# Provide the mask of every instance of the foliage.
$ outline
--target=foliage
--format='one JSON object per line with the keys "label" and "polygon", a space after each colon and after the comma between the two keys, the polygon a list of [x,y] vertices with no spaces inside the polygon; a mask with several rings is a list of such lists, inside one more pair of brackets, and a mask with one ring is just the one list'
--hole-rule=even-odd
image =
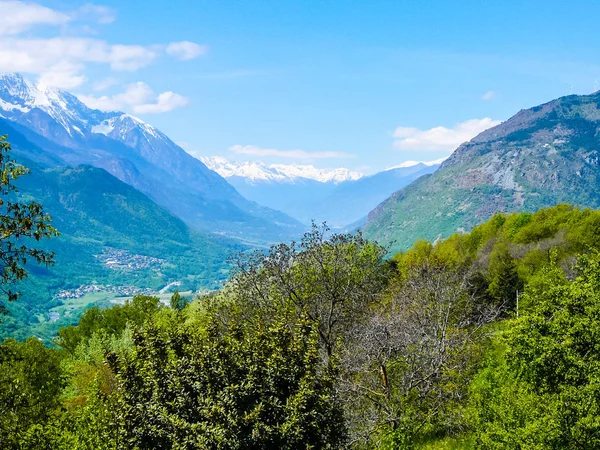
{"label": "foliage", "polygon": [[[596,252],[600,228],[600,213],[561,205],[532,214],[497,215],[468,234],[458,234],[434,244],[419,240],[412,249],[385,262],[386,249],[357,235],[327,235],[328,229],[315,226],[299,244],[282,244],[235,261],[237,269],[223,290],[189,301],[176,292],[172,295],[169,308],[161,306],[157,298],[142,296],[108,309],[90,308],[78,324],[61,329],[56,341],[63,350],[47,349],[37,339],[21,343],[7,341],[1,346],[0,383],[2,405],[12,405],[12,413],[1,417],[6,448],[56,449],[179,448],[247,448],[534,449],[599,448],[600,380],[600,254]],[[524,289],[517,316],[512,314],[514,291]],[[21,398],[12,395],[16,386],[24,386]]]}
{"label": "foliage", "polygon": [[126,327],[129,324],[137,328],[141,327],[146,319],[156,312],[160,307],[160,303],[157,297],[139,295],[122,305],[116,305],[112,308],[101,310],[97,307],[90,308],[82,316],[77,326],[71,326],[62,328],[58,333],[57,343],[66,350],[73,353],[81,343],[90,339],[95,333],[102,332],[112,335],[119,335]]}
{"label": "foliage", "polygon": [[170,306],[173,310],[180,311],[189,303],[189,299],[185,298],[187,297],[182,297],[179,293],[179,291],[175,291],[171,297],[170,302]]}
{"label": "foliage", "polygon": [[480,448],[522,448],[527,445],[539,448],[566,449],[591,449],[600,447],[600,358],[597,350],[600,336],[600,254],[589,257],[582,257],[579,269],[580,275],[572,282],[554,282],[561,277],[556,267],[547,269],[541,278],[546,281],[544,290],[534,289],[526,293],[530,310],[517,321],[506,334],[508,349],[505,359],[494,372],[487,369],[482,374],[475,408],[478,425]]}
{"label": "foliage", "polygon": [[318,337],[314,324],[302,317],[290,328],[290,317],[281,316],[258,329],[246,325],[240,317],[233,319],[224,327],[213,317],[204,333],[184,327],[164,332],[152,326],[134,337],[136,357],[127,362],[109,354],[110,365],[116,371],[120,394],[117,417],[119,446],[138,449],[167,448],[189,449],[300,448],[337,448],[344,442],[344,427],[340,406],[335,397],[332,374],[320,368]]}
{"label": "foliage", "polygon": [[319,227],[313,223],[312,230],[306,233],[300,243],[282,244],[273,247],[266,253],[258,251],[247,257],[239,258],[236,262],[236,270],[226,290],[238,303],[255,305],[259,313],[268,314],[274,308],[291,302],[299,313],[304,314],[317,325],[320,340],[328,358],[332,356],[337,343],[352,324],[368,311],[369,305],[374,301],[385,286],[390,274],[390,268],[384,261],[386,249],[376,244],[365,241],[361,234],[334,234],[327,240],[326,233],[330,230],[325,226]]}
{"label": "foliage", "polygon": [[29,173],[29,169],[16,163],[10,156],[11,146],[6,140],[6,136],[0,136],[0,263],[2,267],[0,274],[0,287],[7,295],[9,301],[17,300],[19,293],[7,288],[8,283],[21,280],[27,276],[26,265],[29,259],[47,266],[53,263],[54,254],[41,248],[32,246],[30,242],[59,235],[57,231],[50,225],[51,219],[40,203],[32,202],[24,202],[15,200],[15,195],[18,191],[14,183],[19,178]]}
{"label": "foliage", "polygon": [[26,342],[20,343],[9,340],[0,345],[0,447],[4,449],[12,449],[21,448],[24,439],[39,426],[45,423],[60,406],[59,395],[63,386],[64,378],[60,365],[61,359],[60,355],[56,350],[47,348],[35,338],[30,338]]}
{"label": "foliage", "polygon": [[347,403],[354,406],[347,412],[352,416],[353,428],[357,439],[376,442],[382,440],[394,448],[414,448],[416,443],[437,432],[456,429],[464,423],[459,407],[486,336],[484,325],[494,320],[499,312],[496,308],[479,304],[469,288],[468,275],[463,271],[452,270],[445,267],[426,264],[419,267],[412,267],[401,284],[392,284],[389,300],[378,307],[368,320],[356,324],[345,347],[343,386],[348,397]]}

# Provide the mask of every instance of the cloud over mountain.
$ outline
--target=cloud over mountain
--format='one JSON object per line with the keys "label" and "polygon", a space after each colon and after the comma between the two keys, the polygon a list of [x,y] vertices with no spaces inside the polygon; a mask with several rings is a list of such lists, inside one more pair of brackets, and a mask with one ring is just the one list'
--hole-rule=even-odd
{"label": "cloud over mountain", "polygon": [[[39,84],[64,89],[73,89],[85,86],[91,76],[88,70],[92,67],[103,67],[112,72],[134,72],[156,62],[160,57],[165,55],[180,61],[188,61],[206,54],[208,47],[189,41],[172,42],[165,44],[132,44],[113,43],[98,37],[89,37],[99,33],[98,26],[109,24],[117,19],[113,8],[88,3],[78,8],[67,10],[54,9],[37,3],[31,3],[14,0],[0,0],[0,10],[2,14],[2,26],[0,30],[0,72],[18,72],[37,75]],[[106,109],[122,108],[141,114],[166,112],[187,105],[188,100],[180,94],[168,91],[157,94],[144,82],[127,85],[124,91],[110,96],[95,97],[85,94],[80,95],[88,105]],[[95,90],[97,80],[91,88]]]}
{"label": "cloud over mountain", "polygon": [[472,119],[457,124],[451,128],[440,126],[424,130],[411,127],[397,127],[392,136],[397,139],[394,143],[395,147],[400,150],[410,150],[433,151],[446,150],[450,151],[454,149],[464,142],[468,141],[483,131],[501,123],[501,122],[487,117],[482,119]]}

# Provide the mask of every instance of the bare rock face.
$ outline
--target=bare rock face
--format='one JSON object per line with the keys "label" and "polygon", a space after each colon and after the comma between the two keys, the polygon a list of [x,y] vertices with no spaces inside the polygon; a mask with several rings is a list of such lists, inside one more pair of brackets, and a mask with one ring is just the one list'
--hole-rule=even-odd
{"label": "bare rock face", "polygon": [[446,237],[458,231],[466,231],[499,212],[532,211],[559,203],[571,203],[579,206],[595,208],[600,207],[600,92],[585,96],[567,96],[530,109],[521,111],[505,122],[482,133],[456,150],[433,175],[419,180],[393,195],[369,214],[364,232],[369,237],[391,245],[392,251],[407,249],[416,239],[423,238],[432,240],[439,236]]}

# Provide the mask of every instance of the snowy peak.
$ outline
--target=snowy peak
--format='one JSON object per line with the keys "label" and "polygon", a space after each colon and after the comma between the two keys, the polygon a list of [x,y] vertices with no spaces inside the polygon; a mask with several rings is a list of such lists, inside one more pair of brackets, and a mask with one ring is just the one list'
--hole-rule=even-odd
{"label": "snowy peak", "polygon": [[154,138],[164,140],[164,135],[158,131],[158,130],[134,116],[127,114],[115,112],[113,116],[103,120],[99,123],[91,126],[90,131],[95,134],[103,134],[108,137],[119,140],[125,140],[128,134],[132,132],[140,132],[148,138]]}
{"label": "snowy peak", "polygon": [[250,183],[267,182],[272,182],[293,183],[303,180],[313,180],[322,183],[339,183],[351,180],[356,180],[365,176],[361,173],[344,168],[330,169],[318,169],[311,165],[303,165],[293,164],[289,165],[281,164],[274,164],[268,165],[261,162],[252,162],[230,161],[222,157],[216,156],[211,157],[200,157],[201,161],[209,168],[225,178],[239,177],[247,179]]}
{"label": "snowy peak", "polygon": [[166,137],[154,128],[136,117],[116,111],[106,112],[90,109],[75,96],[65,91],[30,82],[20,74],[0,74],[0,117],[19,122],[30,121],[27,114],[37,108],[47,114],[63,128],[73,139],[86,133],[103,134],[115,140],[124,140],[127,135],[133,132],[143,134],[148,140],[157,139],[164,141]]}

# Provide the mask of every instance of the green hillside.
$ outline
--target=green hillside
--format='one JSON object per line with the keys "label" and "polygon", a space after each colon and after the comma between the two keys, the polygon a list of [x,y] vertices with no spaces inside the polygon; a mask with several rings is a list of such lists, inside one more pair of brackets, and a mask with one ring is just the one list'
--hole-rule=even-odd
{"label": "green hillside", "polygon": [[406,250],[419,238],[431,240],[447,237],[456,232],[467,231],[499,212],[531,211],[565,202],[594,209],[600,206],[600,191],[594,187],[600,186],[600,93],[587,96],[567,96],[528,110],[524,110],[505,122],[482,133],[471,141],[460,146],[436,173],[419,179],[407,187],[397,192],[371,212],[363,229],[367,237],[391,246],[391,251]]}
{"label": "green hillside", "polygon": [[[56,264],[49,268],[30,266],[30,277],[18,286],[23,295],[19,301],[9,305],[10,315],[2,320],[0,332],[4,336],[24,337],[34,335],[49,339],[59,326],[76,322],[83,309],[99,299],[106,299],[144,290],[157,291],[175,281],[179,290],[215,289],[227,275],[226,259],[230,253],[242,247],[224,239],[192,231],[180,220],[138,191],[104,171],[90,166],[80,166],[75,168],[43,169],[27,162],[33,168],[32,173],[18,181],[20,201],[38,201],[52,217],[54,226],[62,235],[42,243],[43,247],[55,253]],[[80,286],[99,286],[95,295],[81,295],[75,292]],[[57,298],[61,291],[70,291],[75,298]]]}

